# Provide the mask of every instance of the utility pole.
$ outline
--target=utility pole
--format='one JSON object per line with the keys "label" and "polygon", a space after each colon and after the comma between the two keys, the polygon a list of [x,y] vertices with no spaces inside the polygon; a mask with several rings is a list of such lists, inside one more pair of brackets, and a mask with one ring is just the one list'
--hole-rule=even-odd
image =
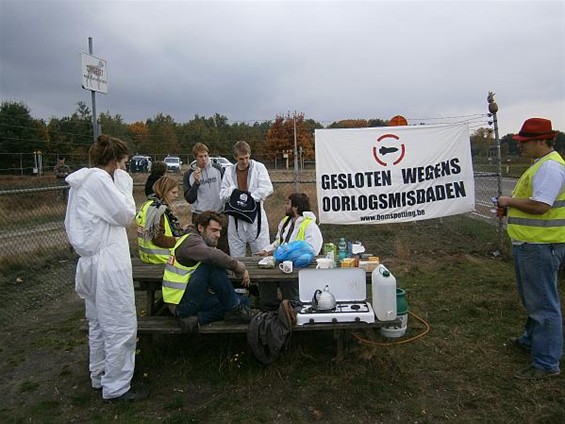
{"label": "utility pole", "polygon": [[296,110],[294,113],[294,120],[293,118],[294,124],[294,190],[297,194],[299,192],[298,171],[298,157],[297,138],[296,117]]}
{"label": "utility pole", "polygon": [[[498,106],[494,99],[495,93],[493,92],[489,92],[487,98],[488,105],[489,115],[493,118],[492,123],[494,125],[495,143],[497,155],[496,157],[497,175],[497,198],[502,195],[502,185],[501,178],[502,180],[501,153],[501,149],[498,129],[497,114],[498,110]],[[499,219],[499,223],[498,228],[499,236],[498,249],[500,250],[502,246],[503,218],[502,215]]]}

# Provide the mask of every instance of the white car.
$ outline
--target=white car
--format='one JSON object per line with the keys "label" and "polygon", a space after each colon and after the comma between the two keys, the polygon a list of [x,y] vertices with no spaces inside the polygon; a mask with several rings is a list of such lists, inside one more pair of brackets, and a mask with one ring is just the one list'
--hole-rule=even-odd
{"label": "white car", "polygon": [[233,164],[229,160],[224,157],[218,156],[213,156],[215,157],[210,157],[210,159],[212,162],[213,163],[219,164],[224,169]]}
{"label": "white car", "polygon": [[[212,163],[220,165],[223,169],[227,168],[229,166],[233,164],[229,160],[224,157],[218,156],[210,156],[209,158]],[[196,160],[195,160],[191,162],[190,167],[195,170],[196,164]]]}
{"label": "white car", "polygon": [[167,166],[167,170],[170,172],[180,172],[181,168],[182,162],[178,156],[166,156],[164,160]]}

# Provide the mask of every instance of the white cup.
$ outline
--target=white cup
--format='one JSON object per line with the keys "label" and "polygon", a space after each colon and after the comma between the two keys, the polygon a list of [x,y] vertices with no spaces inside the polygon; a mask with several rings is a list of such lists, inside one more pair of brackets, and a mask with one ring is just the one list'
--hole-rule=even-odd
{"label": "white cup", "polygon": [[283,262],[279,264],[279,266],[280,270],[284,273],[292,273],[293,271],[293,262],[291,261],[283,261]]}
{"label": "white cup", "polygon": [[333,266],[334,264],[332,259],[328,258],[318,258],[317,260],[316,258],[317,264],[317,269],[328,269],[333,268]]}

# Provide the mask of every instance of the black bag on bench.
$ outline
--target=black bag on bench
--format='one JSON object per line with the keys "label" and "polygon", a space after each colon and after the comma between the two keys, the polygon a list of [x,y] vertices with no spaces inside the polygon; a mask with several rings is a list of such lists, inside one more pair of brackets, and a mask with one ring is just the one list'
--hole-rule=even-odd
{"label": "black bag on bench", "polygon": [[292,328],[296,323],[296,315],[295,306],[301,302],[283,300],[280,305],[278,311],[261,312],[253,317],[248,327],[247,337],[248,343],[255,358],[265,365],[272,363],[278,358],[282,349],[288,345],[292,334]]}

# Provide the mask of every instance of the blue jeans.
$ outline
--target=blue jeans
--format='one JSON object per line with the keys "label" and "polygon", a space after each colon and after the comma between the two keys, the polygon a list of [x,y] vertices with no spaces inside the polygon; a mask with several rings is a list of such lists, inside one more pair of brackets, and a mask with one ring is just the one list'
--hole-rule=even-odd
{"label": "blue jeans", "polygon": [[526,243],[513,246],[513,251],[518,291],[523,304],[528,314],[524,332],[518,340],[526,346],[531,346],[532,365],[537,368],[553,371],[559,370],[559,362],[562,354],[563,340],[562,318],[558,288],[558,273],[565,256],[565,243],[553,244],[535,244]]}
{"label": "blue jeans", "polygon": [[205,264],[201,264],[193,274],[180,302],[176,308],[176,316],[180,317],[197,316],[199,324],[206,324],[215,321],[223,320],[225,312],[232,310],[240,305],[249,306],[249,299],[236,293],[225,269],[215,267]]}

